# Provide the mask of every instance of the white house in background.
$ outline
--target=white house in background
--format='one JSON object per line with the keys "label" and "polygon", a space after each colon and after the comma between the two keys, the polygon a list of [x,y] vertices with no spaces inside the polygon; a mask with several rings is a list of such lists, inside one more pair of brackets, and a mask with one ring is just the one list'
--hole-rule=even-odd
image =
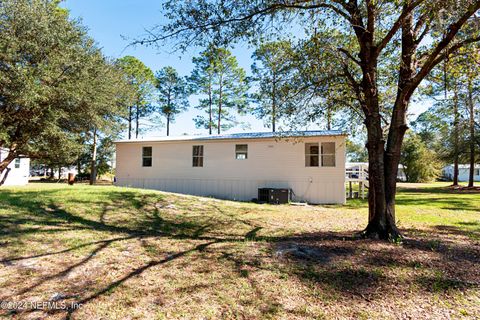
{"label": "white house in background", "polygon": [[[8,168],[12,169],[10,170],[4,184],[6,186],[20,186],[27,185],[29,180],[30,160],[29,158],[17,158],[8,165]],[[0,161],[6,158],[8,154],[8,150],[4,149],[0,149]],[[0,180],[4,178],[5,170],[1,176],[0,175]]]}
{"label": "white house in background", "polygon": [[[358,178],[358,177],[362,172],[366,173],[367,178],[368,176],[368,166],[369,166],[368,162],[347,162],[346,165],[346,170],[347,178]],[[398,168],[397,179],[398,181],[402,181],[404,182],[407,180],[403,164],[399,164]]]}
{"label": "white house in background", "polygon": [[249,133],[206,136],[185,136],[143,140],[125,140],[116,142],[116,185],[154,189],[172,192],[244,201],[249,201],[258,197],[258,188],[287,188],[292,190],[293,200],[318,204],[323,203],[345,204],[345,143],[346,135],[340,131],[297,131],[278,133]]}
{"label": "white house in background", "polygon": [[[469,177],[470,165],[468,164],[459,164],[459,173],[458,180],[462,182],[464,182],[469,181]],[[454,169],[454,165],[453,164],[445,166],[442,170],[442,176],[445,178],[449,180],[453,180]],[[480,181],[480,164],[475,164],[474,171],[474,181]]]}

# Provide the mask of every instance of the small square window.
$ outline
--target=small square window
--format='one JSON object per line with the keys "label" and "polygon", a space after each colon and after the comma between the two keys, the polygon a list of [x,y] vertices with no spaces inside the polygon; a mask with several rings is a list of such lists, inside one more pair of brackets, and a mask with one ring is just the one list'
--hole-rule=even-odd
{"label": "small square window", "polygon": [[305,146],[305,166],[308,167],[318,167],[319,165],[319,144],[317,143],[306,143]]}
{"label": "small square window", "polygon": [[142,150],[142,166],[145,167],[152,167],[152,147],[143,147]]}
{"label": "small square window", "polygon": [[198,145],[200,146],[193,146],[193,167],[203,167],[203,160],[204,154],[203,145]]}
{"label": "small square window", "polygon": [[14,167],[17,169],[20,168],[21,160],[20,158],[16,158],[15,161]]}
{"label": "small square window", "polygon": [[235,150],[235,155],[237,160],[246,160],[248,157],[248,145],[246,144],[237,144]]}

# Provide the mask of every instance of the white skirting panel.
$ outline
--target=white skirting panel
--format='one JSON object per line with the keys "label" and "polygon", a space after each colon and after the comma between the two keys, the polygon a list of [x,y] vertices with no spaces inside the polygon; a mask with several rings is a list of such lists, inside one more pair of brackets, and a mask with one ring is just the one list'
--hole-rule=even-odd
{"label": "white skirting panel", "polygon": [[345,186],[344,182],[322,182],[296,181],[236,180],[192,179],[146,179],[124,178],[117,178],[116,186],[130,187],[159,190],[169,192],[211,197],[222,199],[245,201],[250,201],[258,196],[258,188],[290,188],[293,192],[293,201],[304,201],[314,204],[345,204]]}

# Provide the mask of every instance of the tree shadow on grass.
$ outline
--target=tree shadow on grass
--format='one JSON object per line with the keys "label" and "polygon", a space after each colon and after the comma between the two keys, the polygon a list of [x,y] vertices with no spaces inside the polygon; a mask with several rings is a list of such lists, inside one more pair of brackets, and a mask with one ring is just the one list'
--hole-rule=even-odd
{"label": "tree shadow on grass", "polygon": [[[2,193],[3,206],[24,212],[6,217],[0,216],[0,223],[3,228],[2,237],[19,237],[26,234],[43,233],[42,227],[54,228],[53,232],[85,229],[104,233],[110,239],[88,242],[61,250],[18,257],[5,258],[0,262],[6,265],[22,260],[63,254],[90,246],[95,247],[80,260],[21,289],[15,295],[25,294],[48,282],[54,281],[85,265],[114,242],[148,237],[187,241],[189,249],[165,255],[160,259],[154,259],[122,275],[112,282],[98,288],[94,285],[85,285],[75,302],[85,304],[117,289],[125,282],[146,272],[154,267],[164,265],[171,261],[184,258],[195,252],[201,252],[215,244],[243,242],[247,240],[269,248],[270,255],[274,261],[273,268],[290,277],[295,277],[306,284],[323,289],[327,295],[356,298],[370,301],[390,295],[394,297],[398,294],[390,288],[397,280],[390,273],[395,268],[408,268],[413,274],[410,280],[424,292],[458,290],[475,287],[480,279],[469,280],[462,277],[472,266],[480,264],[479,249],[466,245],[444,244],[444,238],[436,245],[428,238],[406,239],[402,246],[388,245],[383,242],[357,239],[349,233],[321,232],[279,237],[257,234],[263,228],[254,222],[232,217],[232,223],[252,228],[243,234],[223,235],[219,237],[204,235],[210,228],[225,227],[225,221],[208,220],[204,221],[191,220],[179,222],[162,217],[161,208],[148,206],[163,200],[160,195],[142,196],[127,192],[113,192],[107,204],[99,201],[98,205],[111,206],[114,202],[113,208],[101,212],[96,221],[88,216],[80,216],[67,211],[53,201],[47,204],[34,198],[28,193],[15,192],[10,196]],[[263,289],[251,275],[251,271],[241,266],[247,265],[253,270],[264,268],[262,264],[254,261],[243,252],[227,255],[218,251],[214,263],[224,264],[235,269],[239,277],[248,278],[251,287],[260,298],[263,294]],[[129,205],[143,212],[142,219],[129,225],[122,222],[109,222],[106,212],[125,205]],[[271,311],[271,315],[275,315],[281,306],[274,300],[262,303]],[[417,255],[422,252],[432,254],[433,260],[419,261]],[[445,238],[446,226],[438,226],[433,232]],[[457,232],[461,234],[464,229],[449,227],[448,233]],[[449,273],[440,272],[447,263],[451,267]],[[464,227],[475,228],[478,224],[466,222]],[[66,317],[73,315],[75,310],[69,309]]]}

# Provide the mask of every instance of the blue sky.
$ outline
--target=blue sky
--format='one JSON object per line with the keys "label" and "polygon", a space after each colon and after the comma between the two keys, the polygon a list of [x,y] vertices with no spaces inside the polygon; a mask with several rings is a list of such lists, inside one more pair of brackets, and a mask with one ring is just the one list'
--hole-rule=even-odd
{"label": "blue sky", "polygon": [[[72,17],[82,19],[83,24],[89,29],[89,33],[97,42],[107,56],[117,58],[127,55],[133,55],[140,59],[155,72],[165,66],[173,66],[182,75],[188,75],[193,67],[192,58],[199,53],[200,48],[191,48],[185,53],[170,53],[171,48],[167,47],[160,49],[141,46],[129,47],[129,39],[138,37],[145,33],[146,29],[162,22],[163,16],[161,12],[161,1],[155,0],[65,0],[63,6],[69,9]],[[192,134],[205,134],[206,130],[195,128],[193,118],[200,112],[192,107],[188,112],[181,114],[171,126],[171,135]],[[252,50],[245,45],[238,45],[233,51],[239,63],[248,73],[252,62],[251,56]],[[247,116],[240,119],[250,124],[250,128],[245,131],[268,131],[269,129],[264,127],[261,121],[252,116]],[[411,112],[418,114],[427,108],[428,104],[420,102],[412,105]],[[160,136],[165,134],[165,129],[159,129],[144,136]],[[235,127],[228,132],[239,132],[244,131],[241,127]],[[196,103],[196,97],[191,97],[193,107]],[[303,129],[315,129],[314,125]]]}
{"label": "blue sky", "polygon": [[[132,55],[140,59],[155,72],[165,66],[169,65],[174,67],[182,75],[188,75],[193,68],[192,59],[202,50],[194,47],[185,53],[170,53],[170,48],[166,47],[160,50],[152,47],[129,47],[129,41],[123,38],[134,38],[144,34],[144,30],[161,22],[162,16],[160,9],[161,1],[155,0],[68,0],[64,2],[64,7],[68,8],[72,17],[81,18],[83,23],[89,30],[90,35],[94,38],[107,56],[117,58],[127,55]],[[181,114],[171,126],[171,135],[180,135],[184,133],[193,134],[204,134],[207,130],[201,129],[196,129],[192,119],[200,112],[193,108],[188,112]],[[240,65],[248,72],[251,64],[251,50],[243,45],[239,45],[233,51]],[[250,123],[250,128],[246,131],[268,131],[269,129],[264,127],[261,121],[252,116],[241,117],[241,120]],[[144,135],[148,136],[158,136],[165,135],[165,129],[161,128]],[[235,127],[228,132],[240,132],[245,131],[240,127]],[[196,104],[197,99],[192,96],[191,101],[192,105]]]}

